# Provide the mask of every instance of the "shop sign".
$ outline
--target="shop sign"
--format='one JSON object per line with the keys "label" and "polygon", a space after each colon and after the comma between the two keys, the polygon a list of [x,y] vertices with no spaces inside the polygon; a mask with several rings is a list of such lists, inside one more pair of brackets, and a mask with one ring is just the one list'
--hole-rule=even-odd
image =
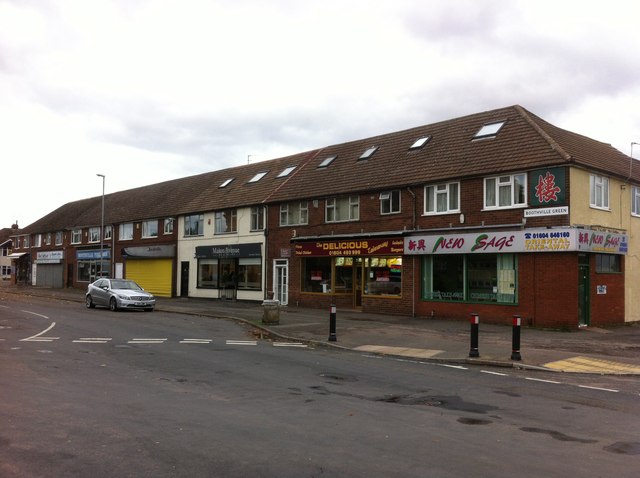
{"label": "shop sign", "polygon": [[[100,249],[94,250],[77,251],[76,256],[78,260],[100,260],[101,254],[101,250]],[[110,249],[102,249],[102,259],[111,259],[111,253]]]}
{"label": "shop sign", "polygon": [[487,232],[406,237],[404,253],[409,255],[418,254],[450,254],[495,253],[548,252],[558,252],[581,251],[626,254],[628,249],[627,235],[586,230],[568,229],[544,229],[540,228],[521,231],[497,232]]}
{"label": "shop sign", "polygon": [[64,256],[64,251],[60,250],[61,251],[41,251],[37,252],[36,257],[36,261],[53,260],[58,261],[63,260]]}
{"label": "shop sign", "polygon": [[555,206],[564,205],[566,200],[565,187],[566,183],[565,178],[565,168],[560,167],[548,168],[533,171],[529,173],[529,204],[532,206]]}
{"label": "shop sign", "polygon": [[209,246],[196,246],[195,257],[197,259],[214,258],[239,258],[262,257],[262,248],[260,243],[252,243],[248,244],[215,245]]}
{"label": "shop sign", "polygon": [[123,248],[122,252],[124,256],[130,257],[153,258],[166,258],[175,256],[175,245],[154,245],[156,246],[134,247]]}
{"label": "shop sign", "polygon": [[330,241],[304,242],[296,243],[294,248],[295,256],[345,256],[402,255],[405,247],[403,238],[395,238],[393,239],[349,239]]}
{"label": "shop sign", "polygon": [[569,215],[569,206],[560,206],[558,207],[550,207],[544,208],[526,209],[524,212],[524,217],[530,218],[546,216]]}

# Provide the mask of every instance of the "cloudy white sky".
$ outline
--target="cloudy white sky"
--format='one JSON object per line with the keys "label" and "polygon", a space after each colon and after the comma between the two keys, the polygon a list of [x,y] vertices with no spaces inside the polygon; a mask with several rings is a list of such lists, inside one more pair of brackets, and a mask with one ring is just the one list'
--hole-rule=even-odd
{"label": "cloudy white sky", "polygon": [[[556,125],[608,143],[629,155],[631,141],[640,141],[640,3],[624,0],[339,0],[0,0],[0,137],[1,179],[0,227],[9,227],[16,219],[22,228],[68,202],[102,194],[100,173],[106,175],[106,193],[267,159],[518,103]],[[640,147],[635,147],[634,157],[640,158]]]}

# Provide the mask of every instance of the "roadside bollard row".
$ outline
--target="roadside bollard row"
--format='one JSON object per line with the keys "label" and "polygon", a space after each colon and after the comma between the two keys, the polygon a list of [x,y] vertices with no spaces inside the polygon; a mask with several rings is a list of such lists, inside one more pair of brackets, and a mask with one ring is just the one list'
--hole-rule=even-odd
{"label": "roadside bollard row", "polygon": [[[470,345],[469,358],[476,358],[480,357],[479,350],[479,325],[480,319],[478,313],[471,313],[470,326]],[[512,347],[511,360],[518,361],[522,359],[520,351],[521,321],[520,315],[513,315],[512,324]]]}

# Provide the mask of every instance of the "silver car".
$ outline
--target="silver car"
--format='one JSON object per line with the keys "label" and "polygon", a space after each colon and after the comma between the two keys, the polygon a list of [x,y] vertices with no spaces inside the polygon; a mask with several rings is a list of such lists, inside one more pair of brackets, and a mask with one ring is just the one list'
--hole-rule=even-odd
{"label": "silver car", "polygon": [[86,293],[85,302],[87,308],[93,308],[96,306],[104,306],[113,311],[121,309],[139,309],[147,311],[152,311],[155,306],[156,300],[154,296],[143,289],[136,282],[126,279],[114,279],[105,278],[97,280],[89,285]]}

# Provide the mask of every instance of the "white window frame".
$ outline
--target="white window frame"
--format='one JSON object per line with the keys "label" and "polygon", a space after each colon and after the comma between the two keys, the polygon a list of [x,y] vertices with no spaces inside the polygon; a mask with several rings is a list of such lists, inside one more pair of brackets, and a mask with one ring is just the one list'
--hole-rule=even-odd
{"label": "white window frame", "polygon": [[110,225],[105,225],[104,228],[104,238],[105,240],[109,240],[112,239],[112,226]]}
{"label": "white window frame", "polygon": [[[204,214],[191,214],[184,216],[184,237],[198,237],[204,235]],[[193,220],[192,218],[196,218],[194,224],[198,226],[195,234],[190,230]]]}
{"label": "white window frame", "polygon": [[157,218],[152,220],[147,220],[142,222],[142,238],[157,238],[159,234],[158,222]]}
{"label": "white window frame", "polygon": [[590,207],[596,209],[609,210],[609,192],[610,186],[608,177],[592,174],[590,177]]}
{"label": "white window frame", "polygon": [[90,227],[88,233],[89,234],[88,241],[90,243],[95,243],[100,242],[100,227]]}
{"label": "white window frame", "polygon": [[124,241],[129,240],[133,240],[133,223],[124,223],[119,225],[119,240]]}
{"label": "white window frame", "polygon": [[55,234],[55,245],[62,245],[63,243],[63,232],[61,231],[57,231]]}
{"label": "white window frame", "polygon": [[217,235],[229,234],[233,234],[238,232],[238,224],[237,209],[233,208],[221,210],[215,212],[215,223],[214,234]]}
{"label": "white window frame", "polygon": [[266,208],[263,206],[253,206],[251,209],[251,217],[250,230],[253,231],[265,230]]}
{"label": "white window frame", "polygon": [[308,225],[308,201],[296,201],[294,202],[286,203],[280,205],[280,226],[289,226]]}
{"label": "white window frame", "polygon": [[[527,207],[527,173],[515,173],[489,177],[484,179],[484,209],[488,210],[518,208]],[[502,188],[509,188],[509,204],[500,204],[500,192]],[[522,184],[523,190],[523,195],[522,202],[516,202],[516,184]],[[493,191],[493,199],[496,204],[489,204],[488,195],[488,191]],[[516,178],[522,178],[517,182]],[[489,184],[493,181],[493,185]]]}
{"label": "white window frame", "polygon": [[631,199],[632,203],[631,207],[632,215],[638,217],[640,217],[640,186],[633,186],[632,189]]}
{"label": "white window frame", "polygon": [[[460,212],[460,182],[450,182],[448,183],[443,183],[427,185],[424,189],[424,202],[423,215],[432,215],[456,213]],[[446,206],[444,209],[439,209],[438,197],[444,197]],[[429,209],[429,205],[433,205],[433,209]],[[455,204],[451,204],[453,200],[455,200]],[[456,191],[452,191],[455,187]]]}
{"label": "white window frame", "polygon": [[174,222],[175,222],[174,218],[166,218],[164,219],[163,230],[163,234],[168,235],[173,234],[174,230]]}
{"label": "white window frame", "polygon": [[397,214],[401,212],[401,194],[400,190],[393,190],[381,192],[379,197],[380,201],[380,214],[383,215]]}
{"label": "white window frame", "polygon": [[[325,200],[325,223],[334,223],[355,221],[359,221],[359,196],[345,196],[341,197],[336,197]],[[342,218],[346,208],[347,218]]]}
{"label": "white window frame", "polygon": [[42,245],[42,234],[40,233],[36,233],[34,239],[34,247],[41,247]]}
{"label": "white window frame", "polygon": [[82,240],[82,229],[75,229],[71,231],[71,244],[81,244]]}

